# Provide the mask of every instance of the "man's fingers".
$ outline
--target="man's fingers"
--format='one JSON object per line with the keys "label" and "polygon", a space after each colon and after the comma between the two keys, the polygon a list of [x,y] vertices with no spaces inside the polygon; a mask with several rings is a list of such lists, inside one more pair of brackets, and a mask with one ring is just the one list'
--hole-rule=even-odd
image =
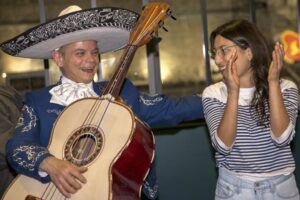
{"label": "man's fingers", "polygon": [[81,174],[87,171],[87,168],[85,167],[77,167],[76,170],[74,170],[70,171],[71,175],[75,178],[78,179],[81,183],[85,183],[87,182],[86,178]]}
{"label": "man's fingers", "polygon": [[86,167],[79,167],[80,173],[83,173],[87,171],[89,169]]}
{"label": "man's fingers", "polygon": [[55,182],[55,184],[57,188],[65,197],[69,198],[71,197],[71,193],[69,192],[68,191],[68,190],[66,186],[64,181],[62,180],[58,181],[57,179]]}
{"label": "man's fingers", "polygon": [[68,185],[69,186],[71,187],[69,191],[68,189],[69,192],[73,193],[80,189],[81,189],[82,186],[81,185],[77,180],[77,178],[71,175],[67,177],[66,180],[66,181]]}
{"label": "man's fingers", "polygon": [[68,171],[68,172],[64,177],[63,179],[64,183],[63,185],[67,191],[67,192],[74,193],[82,187],[82,183],[86,183],[86,178],[81,174],[86,171],[87,171],[87,169],[86,167],[82,167],[72,166]]}

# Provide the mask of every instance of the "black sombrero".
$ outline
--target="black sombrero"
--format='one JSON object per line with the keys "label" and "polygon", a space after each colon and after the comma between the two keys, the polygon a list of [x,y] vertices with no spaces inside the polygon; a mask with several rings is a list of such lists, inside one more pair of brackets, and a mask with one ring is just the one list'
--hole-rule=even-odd
{"label": "black sombrero", "polygon": [[48,22],[38,25],[11,39],[0,44],[0,48],[9,55],[30,58],[39,58],[46,59],[51,58],[52,51],[64,45],[74,42],[85,40],[95,40],[98,42],[98,46],[101,53],[117,50],[123,47],[127,44],[129,37],[129,33],[134,26],[139,16],[138,14],[132,11],[125,9],[110,7],[101,7],[83,10],[77,6],[71,6],[64,10],[60,15],[62,15]]}

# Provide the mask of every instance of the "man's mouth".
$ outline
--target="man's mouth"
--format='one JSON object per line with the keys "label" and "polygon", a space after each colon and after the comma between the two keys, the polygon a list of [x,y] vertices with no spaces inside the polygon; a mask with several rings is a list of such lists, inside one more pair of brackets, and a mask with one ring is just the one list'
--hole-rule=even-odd
{"label": "man's mouth", "polygon": [[81,70],[88,73],[94,73],[95,69],[94,71],[94,68],[82,68]]}

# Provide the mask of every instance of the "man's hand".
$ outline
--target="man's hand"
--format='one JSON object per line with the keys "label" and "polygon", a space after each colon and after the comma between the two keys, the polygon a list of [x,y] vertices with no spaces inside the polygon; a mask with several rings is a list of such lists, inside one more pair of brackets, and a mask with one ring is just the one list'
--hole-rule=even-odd
{"label": "man's hand", "polygon": [[87,167],[78,167],[74,165],[67,161],[61,160],[54,157],[49,157],[42,161],[39,168],[41,172],[42,171],[43,171],[49,174],[53,183],[65,197],[70,198],[72,193],[73,194],[76,192],[81,188],[83,183],[86,183],[86,178],[81,174],[87,171]]}

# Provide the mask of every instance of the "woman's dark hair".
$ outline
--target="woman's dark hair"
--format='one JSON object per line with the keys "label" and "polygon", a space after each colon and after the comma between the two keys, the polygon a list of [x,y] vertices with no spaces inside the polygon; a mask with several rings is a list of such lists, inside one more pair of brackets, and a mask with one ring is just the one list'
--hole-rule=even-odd
{"label": "woman's dark hair", "polygon": [[269,116],[266,111],[269,109],[269,105],[268,80],[267,81],[269,66],[271,62],[271,52],[268,45],[267,41],[262,34],[255,25],[246,20],[233,20],[218,27],[211,33],[210,38],[210,43],[211,47],[214,47],[215,38],[219,35],[233,42],[237,45],[242,49],[250,48],[252,52],[253,56],[251,63],[251,69],[253,72],[253,77],[256,89],[251,104],[251,108],[255,108],[255,110],[258,115],[258,124],[262,125],[269,120]]}

